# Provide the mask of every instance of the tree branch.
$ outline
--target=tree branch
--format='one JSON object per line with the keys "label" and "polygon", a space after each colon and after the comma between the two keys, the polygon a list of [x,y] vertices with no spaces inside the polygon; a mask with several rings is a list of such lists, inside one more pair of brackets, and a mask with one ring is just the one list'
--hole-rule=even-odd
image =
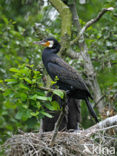
{"label": "tree branch", "polygon": [[70,10],[68,6],[64,3],[63,2],[62,0],[49,0],[49,1],[59,13],[61,17],[61,24],[62,22],[61,27],[61,47],[60,54],[65,53],[69,47],[70,45],[71,32],[72,22],[72,15]]}
{"label": "tree branch", "polygon": [[68,6],[60,0],[49,0],[52,5],[56,8],[60,15],[62,19],[61,32],[62,37],[66,35],[69,35],[67,36],[71,37],[71,30],[72,22],[71,18],[72,20],[72,15]]}
{"label": "tree branch", "polygon": [[[94,101],[97,102],[100,98],[101,96],[102,98],[100,87],[97,80],[96,75],[92,62],[88,53],[88,49],[86,44],[84,38],[83,34],[81,34],[80,40],[76,40],[75,42],[78,42],[80,49],[80,53],[84,61],[84,68],[86,72],[86,74],[90,83],[90,87],[93,92]],[[80,25],[79,18],[78,13],[77,15],[76,5],[76,1],[74,1],[72,7],[72,8],[73,20],[75,17],[75,23],[74,23],[77,28],[78,26],[77,30],[78,34],[80,33],[82,29]],[[98,105],[98,109],[100,113],[101,112],[103,107],[103,100],[101,100]]]}
{"label": "tree branch", "polygon": [[103,131],[113,128],[117,128],[117,115],[110,117],[106,119],[91,127],[81,132],[81,136],[82,135],[90,136],[99,131]]}
{"label": "tree branch", "polygon": [[100,96],[100,99],[95,103],[94,108],[98,105],[99,102],[100,104],[101,99],[102,101],[105,96],[105,94],[104,96],[103,94],[101,98]]}
{"label": "tree branch", "polygon": [[54,131],[50,144],[51,147],[54,145],[57,134],[61,123],[63,119],[65,114],[65,109],[64,111],[65,108],[63,106],[63,110],[62,110],[56,123],[55,124]]}
{"label": "tree branch", "polygon": [[78,41],[80,37],[84,34],[85,30],[93,24],[97,22],[98,20],[99,22],[99,20],[107,11],[111,11],[115,9],[112,7],[108,7],[110,8],[106,8],[102,9],[101,13],[100,11],[96,18],[92,19],[86,23],[86,24],[80,31],[78,35],[74,40],[70,42],[70,45],[72,45]]}
{"label": "tree branch", "polygon": [[72,48],[70,48],[66,51],[65,55],[69,56],[71,59],[79,59],[80,55],[81,55],[79,51],[79,53],[74,51]]}

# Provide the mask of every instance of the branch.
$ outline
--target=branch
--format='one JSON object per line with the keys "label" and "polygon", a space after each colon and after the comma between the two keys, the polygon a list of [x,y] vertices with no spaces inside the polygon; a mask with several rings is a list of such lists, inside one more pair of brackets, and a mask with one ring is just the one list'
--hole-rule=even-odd
{"label": "branch", "polygon": [[105,96],[106,95],[104,95],[103,94],[101,98],[100,96],[100,99],[95,103],[94,107],[95,109],[98,104],[99,103],[100,103],[101,99],[102,101]]}
{"label": "branch", "polygon": [[78,41],[79,39],[83,34],[87,28],[91,26],[91,25],[95,23],[108,11],[112,11],[115,9],[112,7],[108,8],[106,8],[102,9],[101,13],[100,11],[96,18],[92,19],[86,23],[86,24],[80,31],[77,37],[72,41],[71,41],[70,45],[72,45]]}
{"label": "branch", "polygon": [[71,32],[72,22],[72,15],[70,10],[68,6],[64,3],[63,2],[62,0],[49,0],[49,1],[59,13],[61,17],[61,49],[59,53],[61,54],[66,53],[66,52],[70,45]]}
{"label": "branch", "polygon": [[62,37],[63,37],[67,34],[70,38],[71,37],[71,33],[72,19],[71,21],[72,17],[71,12],[68,6],[60,0],[49,0],[49,1],[59,13],[62,19],[61,32]]}
{"label": "branch", "polygon": [[116,128],[117,126],[117,115],[110,117],[106,119],[91,127],[81,132],[82,135],[90,136],[99,131],[104,131],[112,128]]}
{"label": "branch", "polygon": [[57,134],[61,123],[64,117],[65,113],[64,107],[63,110],[62,110],[56,123],[55,122],[54,133],[51,140],[50,145],[52,147],[54,145]]}
{"label": "branch", "polygon": [[62,110],[57,121],[55,124],[54,129],[54,133],[51,140],[50,145],[52,147],[54,145],[56,137],[58,133],[60,125],[66,113],[68,113],[67,110],[68,112],[67,107],[67,97],[65,93],[65,96],[63,100],[64,100],[63,103],[64,101],[63,106],[62,108],[64,109]]}
{"label": "branch", "polygon": [[79,51],[79,53],[74,51],[74,50],[70,48],[66,51],[65,55],[69,56],[71,59],[79,59],[80,55],[81,55]]}

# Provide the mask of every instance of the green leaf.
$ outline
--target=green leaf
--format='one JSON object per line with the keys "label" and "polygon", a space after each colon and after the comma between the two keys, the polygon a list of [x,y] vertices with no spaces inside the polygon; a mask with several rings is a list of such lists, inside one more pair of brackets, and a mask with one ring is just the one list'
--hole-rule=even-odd
{"label": "green leaf", "polygon": [[4,81],[8,83],[6,84],[13,84],[17,83],[17,80],[13,79],[7,79]]}
{"label": "green leaf", "polygon": [[52,92],[57,95],[63,99],[64,97],[64,92],[58,89],[56,89]]}
{"label": "green leaf", "polygon": [[40,109],[41,107],[41,105],[39,101],[37,103],[36,101],[37,108]]}
{"label": "green leaf", "polygon": [[0,83],[3,83],[3,80],[0,80]]}
{"label": "green leaf", "polygon": [[21,120],[23,115],[23,112],[20,111],[19,113],[18,111],[15,117],[16,119]]}
{"label": "green leaf", "polygon": [[19,93],[19,97],[23,100],[21,101],[25,101],[27,98],[27,94],[23,93]]}
{"label": "green leaf", "polygon": [[25,85],[22,83],[20,83],[19,86],[20,88],[25,90],[29,90],[29,88]]}
{"label": "green leaf", "polygon": [[21,99],[23,101],[25,101],[27,98],[27,94],[22,91],[21,93],[21,91],[16,93],[15,92],[15,97]]}
{"label": "green leaf", "polygon": [[39,96],[36,94],[32,96],[29,98],[33,100],[39,99],[37,100],[50,101],[53,99],[51,97]]}
{"label": "green leaf", "polygon": [[19,73],[19,70],[16,68],[11,68],[9,69],[12,73],[13,72]]}
{"label": "green leaf", "polygon": [[37,96],[37,99],[40,100],[47,101],[51,101],[53,99],[51,97],[39,96]]}
{"label": "green leaf", "polygon": [[4,102],[5,107],[8,108],[15,109],[16,108],[16,104],[13,104],[15,103],[8,101],[10,100],[8,100]]}
{"label": "green leaf", "polygon": [[17,113],[15,117],[16,119],[25,121],[30,118],[31,118],[31,110],[27,109],[22,109],[18,112]]}
{"label": "green leaf", "polygon": [[14,92],[10,89],[6,89],[3,94],[5,96],[7,96],[13,93]]}
{"label": "green leaf", "polygon": [[32,81],[27,77],[25,77],[24,80],[30,84],[32,84]]}
{"label": "green leaf", "polygon": [[43,114],[43,115],[48,117],[50,118],[54,117],[52,115],[46,112],[42,111],[39,113]]}
{"label": "green leaf", "polygon": [[55,110],[55,107],[53,105],[46,103],[44,106],[50,110],[53,111]]}
{"label": "green leaf", "polygon": [[59,103],[55,101],[52,101],[51,103],[54,108],[54,110],[61,110],[60,107]]}
{"label": "green leaf", "polygon": [[37,94],[34,95],[29,97],[29,99],[36,100],[37,98]]}
{"label": "green leaf", "polygon": [[39,112],[31,112],[31,115],[34,116],[38,116]]}

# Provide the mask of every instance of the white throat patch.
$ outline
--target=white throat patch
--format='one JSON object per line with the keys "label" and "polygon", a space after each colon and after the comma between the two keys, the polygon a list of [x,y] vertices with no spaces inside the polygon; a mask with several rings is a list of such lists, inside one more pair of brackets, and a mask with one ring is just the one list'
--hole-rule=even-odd
{"label": "white throat patch", "polygon": [[49,45],[50,48],[52,48],[54,44],[54,41],[49,41],[50,44]]}

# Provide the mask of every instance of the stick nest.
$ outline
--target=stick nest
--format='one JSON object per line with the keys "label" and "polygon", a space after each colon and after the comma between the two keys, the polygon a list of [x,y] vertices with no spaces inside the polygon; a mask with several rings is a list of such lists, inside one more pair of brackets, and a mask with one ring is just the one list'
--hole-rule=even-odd
{"label": "stick nest", "polygon": [[84,147],[83,145],[85,142],[94,143],[93,140],[92,140],[87,137],[80,136],[79,133],[75,133],[59,132],[56,138],[55,144],[51,147],[50,144],[53,133],[51,132],[47,133],[42,133],[41,135],[38,133],[26,133],[18,135],[15,135],[11,138],[6,141],[4,145],[5,155],[10,156],[75,156],[79,154],[83,153]]}
{"label": "stick nest", "polygon": [[[109,137],[105,136],[101,133],[98,133],[92,136],[83,134],[82,136],[82,132],[80,133],[74,133],[62,132],[58,132],[55,142],[53,146],[50,145],[53,134],[53,132],[47,132],[45,133],[39,134],[41,133],[25,133],[17,135],[12,136],[14,137],[8,139],[2,147],[4,148],[5,156],[77,156],[81,155],[86,156],[91,155],[90,151],[86,150],[86,148],[87,144],[91,144],[96,147],[100,145],[100,141],[103,146],[110,146],[114,140]],[[90,145],[88,150],[93,150],[91,149],[90,149]]]}

